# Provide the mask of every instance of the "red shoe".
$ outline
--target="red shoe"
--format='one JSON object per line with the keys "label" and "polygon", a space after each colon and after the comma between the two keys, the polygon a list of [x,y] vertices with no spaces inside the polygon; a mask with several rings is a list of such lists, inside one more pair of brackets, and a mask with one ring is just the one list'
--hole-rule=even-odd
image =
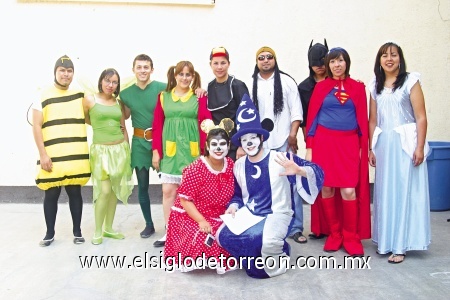
{"label": "red shoe", "polygon": [[323,250],[327,252],[332,252],[337,251],[342,247],[343,237],[341,231],[341,226],[339,218],[338,218],[335,204],[335,200],[334,196],[329,198],[322,198],[321,202],[323,211],[330,230],[330,233],[325,242]]}
{"label": "red shoe", "polygon": [[343,245],[348,254],[352,256],[364,256],[364,249],[358,234],[358,200],[342,200],[343,214]]}

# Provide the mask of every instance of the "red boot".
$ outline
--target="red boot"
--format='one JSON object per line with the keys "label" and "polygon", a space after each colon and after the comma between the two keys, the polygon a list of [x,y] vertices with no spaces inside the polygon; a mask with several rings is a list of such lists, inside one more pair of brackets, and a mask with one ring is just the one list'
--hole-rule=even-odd
{"label": "red boot", "polygon": [[360,238],[358,234],[358,200],[343,200],[343,236],[344,237],[343,244],[345,250],[352,256],[364,256],[364,251],[363,246]]}
{"label": "red boot", "polygon": [[324,215],[328,224],[330,233],[325,242],[323,250],[328,252],[337,251],[342,247],[343,237],[341,231],[341,226],[339,218],[338,219],[335,203],[335,196],[328,198],[322,198],[321,202]]}

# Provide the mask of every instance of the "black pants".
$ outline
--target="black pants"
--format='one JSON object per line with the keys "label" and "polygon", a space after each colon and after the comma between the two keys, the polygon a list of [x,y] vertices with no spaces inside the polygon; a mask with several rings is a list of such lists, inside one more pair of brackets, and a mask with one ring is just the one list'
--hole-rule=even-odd
{"label": "black pants", "polygon": [[[61,187],[54,187],[45,191],[44,200],[43,207],[44,205],[44,212],[47,229],[46,235],[45,239],[50,239],[54,237],[55,231],[55,224],[58,207],[58,201],[61,191]],[[81,193],[81,185],[70,185],[65,187],[66,192],[69,198],[69,205],[71,213],[73,225],[73,232],[74,236],[82,237],[80,227],[83,207],[83,203]]]}
{"label": "black pants", "polygon": [[148,188],[149,190],[149,169],[142,167],[141,169],[135,168],[138,184],[138,196],[139,202],[144,218],[146,222],[146,226],[155,227],[152,219],[151,211],[151,207],[149,193]]}

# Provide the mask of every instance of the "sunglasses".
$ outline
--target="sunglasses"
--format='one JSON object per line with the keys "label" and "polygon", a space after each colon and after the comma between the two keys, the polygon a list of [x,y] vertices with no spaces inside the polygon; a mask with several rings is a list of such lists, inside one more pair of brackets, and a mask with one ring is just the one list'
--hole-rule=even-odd
{"label": "sunglasses", "polygon": [[275,57],[271,54],[266,54],[268,55],[262,55],[258,56],[258,60],[260,61],[264,61],[267,57],[267,60],[271,60]]}

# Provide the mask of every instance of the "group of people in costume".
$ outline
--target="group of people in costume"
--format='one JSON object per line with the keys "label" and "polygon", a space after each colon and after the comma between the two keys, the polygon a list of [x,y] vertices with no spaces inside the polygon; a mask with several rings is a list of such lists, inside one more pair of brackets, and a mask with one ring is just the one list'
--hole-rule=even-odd
{"label": "group of people in costume", "polygon": [[[120,91],[120,77],[115,69],[105,69],[99,77],[98,93],[91,95],[69,89],[75,67],[69,57],[63,55],[55,64],[55,82],[33,106],[33,131],[39,154],[37,184],[44,192],[44,209],[47,231],[40,245],[48,246],[54,241],[57,204],[62,185],[67,189],[73,222],[74,244],[84,243],[80,227],[82,204],[80,189],[91,177],[94,189],[95,229],[91,243],[101,245],[103,237],[123,239],[124,235],[112,227],[118,198],[125,204],[133,189],[132,173],[134,168],[137,179],[139,203],[146,223],[140,237],[147,238],[155,233],[148,191],[150,167],[160,172],[166,233],[153,243],[155,247],[164,247],[164,261],[182,271],[194,270],[196,265],[186,258],[211,257],[240,258],[248,275],[255,278],[266,278],[284,274],[289,266],[281,264],[262,268],[251,258],[273,259],[277,262],[290,255],[289,237],[299,244],[308,241],[303,234],[303,201],[311,205],[311,240],[326,238],[323,249],[329,253],[342,248],[351,256],[365,255],[361,240],[372,238],[380,255],[389,254],[389,263],[402,263],[408,250],[427,250],[430,240],[428,183],[426,164],[427,149],[425,104],[418,73],[407,73],[402,49],[394,43],[386,43],[380,48],[375,61],[375,78],[369,85],[370,94],[369,117],[364,83],[350,78],[350,56],[344,48],[329,49],[326,43],[310,44],[308,55],[310,75],[298,85],[293,78],[279,69],[275,51],[267,46],[258,48],[251,92],[245,84],[228,73],[230,62],[228,51],[223,47],[214,48],[210,55],[210,65],[215,77],[208,85],[207,90],[202,90],[200,76],[190,61],[181,61],[167,70],[167,83],[150,80],[154,62],[145,54],[138,55],[132,63],[137,82]],[[249,214],[258,220],[236,231],[228,217]],[[368,166],[376,167],[373,201],[373,229],[371,223]],[[299,127],[303,132],[306,144],[306,159],[297,156]],[[132,144],[130,148],[125,122],[130,116],[133,128]],[[85,123],[92,125],[93,137],[89,154]],[[221,265],[216,268],[221,275],[237,265]]]}

